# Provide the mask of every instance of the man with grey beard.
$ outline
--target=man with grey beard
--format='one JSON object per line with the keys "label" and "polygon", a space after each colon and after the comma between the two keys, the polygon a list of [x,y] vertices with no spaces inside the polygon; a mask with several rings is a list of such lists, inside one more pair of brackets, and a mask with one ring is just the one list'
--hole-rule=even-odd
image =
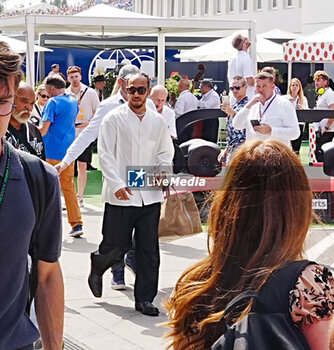
{"label": "man with grey beard", "polygon": [[31,86],[24,82],[20,82],[19,86],[16,92],[14,100],[14,108],[11,113],[11,116],[5,137],[9,143],[10,143],[16,148],[27,152],[37,156],[45,161],[45,155],[44,146],[41,134],[38,128],[34,124],[29,121],[35,101],[35,94]]}

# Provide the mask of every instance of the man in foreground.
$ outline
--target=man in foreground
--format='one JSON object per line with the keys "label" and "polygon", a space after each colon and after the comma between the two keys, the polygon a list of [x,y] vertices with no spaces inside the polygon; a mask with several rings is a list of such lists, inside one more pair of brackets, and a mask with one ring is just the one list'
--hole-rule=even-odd
{"label": "man in foreground", "polygon": [[292,104],[288,100],[281,96],[275,94],[274,90],[275,86],[272,75],[268,73],[262,72],[255,77],[256,94],[235,116],[232,123],[233,127],[240,130],[246,129],[246,140],[258,139],[262,140],[271,139],[275,139],[289,146],[291,145],[291,141],[299,137],[300,131],[296,111]]}
{"label": "man in foreground", "polygon": [[124,255],[132,246],[132,234],[134,229],[136,266],[135,297],[135,309],[148,316],[158,316],[159,310],[152,303],[157,293],[159,266],[158,226],[160,214],[160,205],[163,200],[163,195],[161,189],[137,188],[133,190],[129,188],[128,173],[129,169],[139,169],[143,167],[156,167],[158,173],[168,172],[172,163],[173,147],[165,122],[160,115],[146,107],[146,99],[150,93],[149,78],[141,72],[130,77],[128,81],[128,103],[121,106],[111,112],[103,119],[100,130],[98,142],[99,158],[103,176],[103,199],[105,203],[105,207],[102,232],[103,238],[98,250],[91,254],[91,269],[88,281],[90,289],[95,297],[102,297],[102,277],[105,271],[119,261],[123,261]]}
{"label": "man in foreground", "polygon": [[[13,109],[15,92],[21,79],[21,56],[11,51],[7,44],[0,42],[0,189],[0,271],[1,275],[0,294],[0,349],[32,350],[34,341],[39,338],[39,333],[25,312],[28,298],[28,254],[30,241],[36,218],[30,192],[19,156],[19,152],[9,145],[3,138],[6,132],[11,113]],[[44,162],[46,184],[40,184],[47,188],[44,212],[35,243],[35,255],[38,260],[37,266],[38,272],[38,284],[35,299],[35,305],[38,323],[43,343],[44,350],[62,350],[64,307],[64,295],[62,274],[58,260],[61,249],[61,215],[59,185],[56,173],[52,167]]]}

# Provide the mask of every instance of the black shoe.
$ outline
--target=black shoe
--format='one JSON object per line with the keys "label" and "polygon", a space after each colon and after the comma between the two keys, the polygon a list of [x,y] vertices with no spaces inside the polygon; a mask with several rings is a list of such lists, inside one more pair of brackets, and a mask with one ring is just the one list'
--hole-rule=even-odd
{"label": "black shoe", "polygon": [[102,277],[104,273],[107,269],[115,264],[116,261],[120,260],[120,256],[124,254],[119,247],[118,247],[106,254],[100,254],[98,250],[90,254],[91,262],[91,268],[90,273],[88,279],[88,283],[90,288],[92,292],[95,297],[102,297],[102,287],[103,289]]}
{"label": "black shoe", "polygon": [[98,298],[102,297],[102,290],[103,286],[102,281],[102,276],[100,276],[93,272],[93,270],[92,268],[88,278],[88,282],[90,289],[94,296]]}
{"label": "black shoe", "polygon": [[94,171],[98,170],[97,169],[97,168],[94,167],[90,164],[92,163],[87,163],[87,170]]}
{"label": "black shoe", "polygon": [[145,302],[137,302],[136,300],[135,305],[135,309],[145,315],[152,316],[158,316],[159,314],[159,309],[155,307],[152,303],[147,301]]}

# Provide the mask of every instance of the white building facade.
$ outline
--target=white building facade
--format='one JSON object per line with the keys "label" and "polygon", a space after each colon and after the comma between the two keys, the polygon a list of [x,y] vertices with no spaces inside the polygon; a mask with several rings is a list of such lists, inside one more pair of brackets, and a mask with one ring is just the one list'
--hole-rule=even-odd
{"label": "white building facade", "polygon": [[308,34],[333,24],[334,0],[226,0],[135,0],[134,11],[145,14],[171,18],[215,18],[220,17],[225,20],[255,20],[257,33],[269,31],[275,28],[296,33]]}

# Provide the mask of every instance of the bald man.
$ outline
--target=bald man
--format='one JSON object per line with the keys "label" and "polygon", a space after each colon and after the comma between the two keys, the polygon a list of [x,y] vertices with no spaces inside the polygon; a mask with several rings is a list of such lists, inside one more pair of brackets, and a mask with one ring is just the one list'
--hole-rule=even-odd
{"label": "bald man", "polygon": [[178,88],[180,92],[180,94],[175,104],[174,110],[176,117],[177,118],[182,115],[190,111],[195,110],[198,108],[198,101],[196,97],[189,91],[191,85],[189,80],[187,79],[181,79],[178,85]]}
{"label": "bald man", "polygon": [[15,108],[11,111],[11,116],[5,138],[16,148],[35,155],[44,160],[45,160],[45,155],[44,146],[41,134],[38,128],[29,120],[32,112],[35,101],[35,93],[31,86],[26,83],[21,81],[15,95],[14,102]]}
{"label": "bald man", "polygon": [[168,128],[170,134],[172,138],[173,139],[177,138],[177,135],[175,121],[175,114],[173,110],[166,105],[166,103],[168,95],[168,90],[162,85],[157,85],[152,88],[151,94],[150,96],[156,108],[157,112],[161,114],[163,116]]}

